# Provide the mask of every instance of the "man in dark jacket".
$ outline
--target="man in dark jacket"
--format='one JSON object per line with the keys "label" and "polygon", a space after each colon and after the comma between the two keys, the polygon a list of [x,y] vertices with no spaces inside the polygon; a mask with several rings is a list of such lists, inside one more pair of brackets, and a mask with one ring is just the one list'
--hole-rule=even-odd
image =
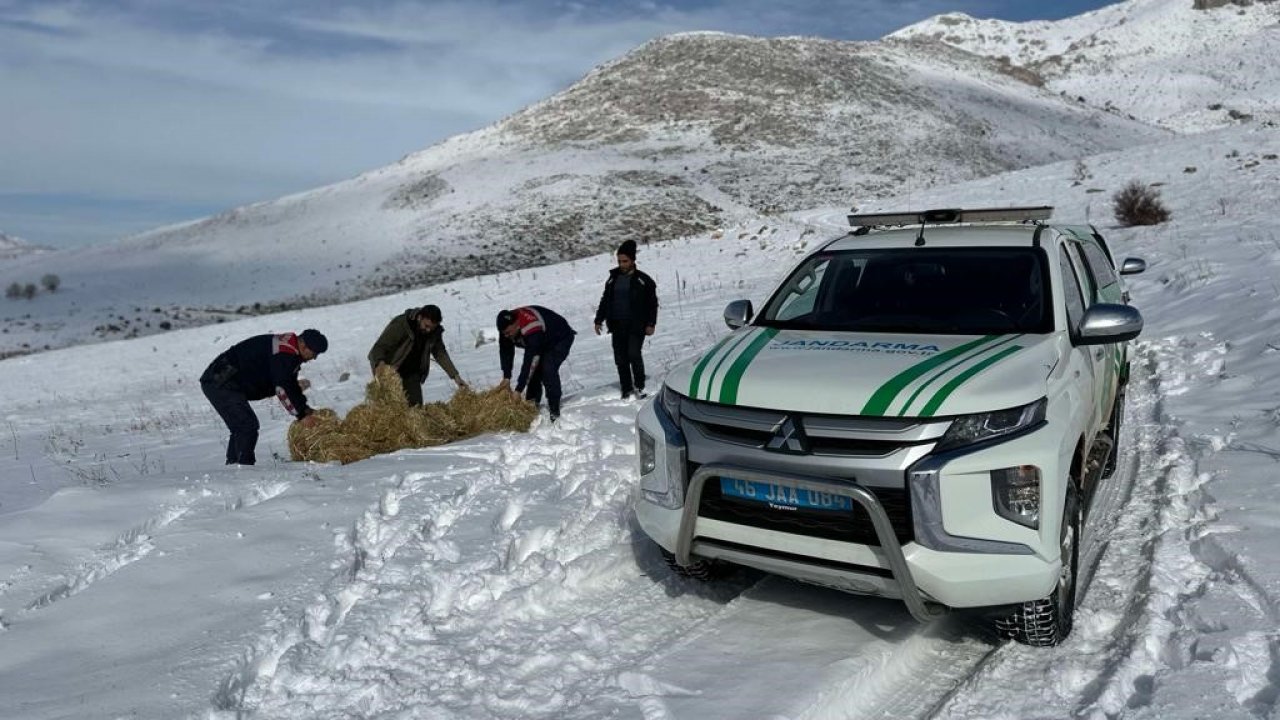
{"label": "man in dark jacket", "polygon": [[372,370],[376,374],[379,366],[386,365],[394,368],[400,376],[409,406],[423,405],[422,387],[429,374],[432,356],[459,388],[467,386],[452,361],[443,340],[442,313],[436,305],[427,305],[420,308],[407,310],[390,321],[369,352],[368,357]]}
{"label": "man in dark jacket", "polygon": [[504,385],[510,389],[515,347],[522,347],[524,351],[522,366],[516,382],[515,393],[524,392],[529,402],[539,403],[545,386],[551,423],[556,421],[560,416],[562,391],[559,370],[568,355],[576,333],[562,316],[542,306],[531,305],[502,311],[498,314],[496,324],[500,335],[499,346]]}
{"label": "man in dark jacket", "polygon": [[290,333],[257,335],[237,343],[216,357],[200,377],[202,391],[231,431],[226,453],[226,464],[254,465],[259,421],[248,402],[276,396],[287,411],[305,425],[313,425],[315,419],[303,393],[310,383],[296,378],[301,365],[327,350],[328,340],[318,330],[308,329],[299,334]]}
{"label": "man in dark jacket", "polygon": [[617,267],[610,271],[594,320],[596,335],[601,334],[602,326],[606,325],[611,336],[614,359],[620,381],[622,399],[627,399],[633,392],[644,398],[646,377],[642,353],[643,340],[655,332],[658,306],[655,284],[651,277],[635,267],[636,243],[629,240],[622,243],[617,252]]}

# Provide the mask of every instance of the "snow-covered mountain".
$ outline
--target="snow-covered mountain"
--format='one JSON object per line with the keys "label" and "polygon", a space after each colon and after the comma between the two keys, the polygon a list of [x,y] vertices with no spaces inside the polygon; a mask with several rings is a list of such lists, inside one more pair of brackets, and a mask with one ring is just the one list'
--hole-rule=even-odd
{"label": "snow-covered mountain", "polygon": [[1131,0],[1061,21],[1014,23],[989,19],[977,19],[961,13],[941,15],[900,30],[888,37],[942,42],[976,54],[997,59],[1042,78],[1046,88],[1096,107],[1183,132],[1250,123],[1280,128],[1280,74],[1275,73],[1275,58],[1280,57],[1280,3],[1268,0]]}
{"label": "snow-covered mountain", "polygon": [[48,252],[49,248],[29,242],[21,238],[0,232],[0,260],[8,260],[31,254]]}
{"label": "snow-covered mountain", "polygon": [[456,278],[549,263],[608,250],[629,237],[643,244],[822,204],[862,204],[876,197],[1148,142],[1168,134],[1142,123],[1097,110],[1041,88],[1007,64],[931,42],[841,42],[802,38],[762,39],[701,32],[661,38],[599,68],[565,91],[483,130],[455,138],[345,182],[106,245],[55,254],[0,268],[0,283],[52,271],[62,277],[64,291],[0,310],[15,327],[0,341],[12,352],[217,321],[239,314],[352,299]]}
{"label": "snow-covered mountain", "polygon": [[781,213],[823,204],[866,205],[883,196],[918,193],[931,186],[1161,140],[1171,134],[1227,125],[1275,127],[1280,99],[1280,72],[1264,58],[1279,56],[1278,3],[1221,3],[1204,0],[1132,0],[1057,22],[1014,24],[945,15],[902,30],[879,42],[861,43],[799,38],[760,39],[713,33],[682,34],[653,41],[593,71],[567,90],[484,129],[454,138],[347,181],[100,246],[20,257],[0,265],[0,284],[27,283],[52,272],[62,278],[62,291],[0,306],[0,355],[152,333],[287,308],[345,301],[457,278],[545,264],[611,249],[627,238],[643,243],[744,223],[769,223]]}

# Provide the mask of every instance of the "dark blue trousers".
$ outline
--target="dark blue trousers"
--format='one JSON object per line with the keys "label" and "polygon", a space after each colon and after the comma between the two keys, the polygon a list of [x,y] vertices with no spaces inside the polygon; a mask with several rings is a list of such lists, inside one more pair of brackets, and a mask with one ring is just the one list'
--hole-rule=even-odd
{"label": "dark blue trousers", "polygon": [[526,399],[536,404],[540,402],[545,388],[550,416],[554,419],[560,415],[562,394],[562,388],[559,373],[561,366],[568,356],[575,337],[570,334],[566,339],[562,340],[543,353],[535,369],[531,372],[525,392]]}
{"label": "dark blue trousers", "polygon": [[255,450],[259,432],[259,421],[244,393],[212,382],[202,382],[201,387],[206,397],[227,426],[230,432],[226,453],[226,464],[254,465],[256,463]]}
{"label": "dark blue trousers", "polygon": [[642,349],[645,338],[643,331],[637,333],[631,321],[621,321],[611,325],[611,340],[614,358],[619,377],[621,390],[624,395],[644,390],[646,378]]}

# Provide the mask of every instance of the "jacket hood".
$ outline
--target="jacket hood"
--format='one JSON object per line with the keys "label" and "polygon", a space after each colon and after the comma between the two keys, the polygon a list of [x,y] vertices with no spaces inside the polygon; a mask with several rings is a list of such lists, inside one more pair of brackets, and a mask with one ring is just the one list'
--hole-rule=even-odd
{"label": "jacket hood", "polygon": [[1050,335],[993,335],[983,336],[919,335],[782,330],[749,326],[734,332],[705,353],[676,367],[667,377],[666,386],[693,399],[725,404],[797,412],[873,416],[935,417],[968,414],[1010,408],[1033,402],[1047,393],[1047,377],[1059,359]]}

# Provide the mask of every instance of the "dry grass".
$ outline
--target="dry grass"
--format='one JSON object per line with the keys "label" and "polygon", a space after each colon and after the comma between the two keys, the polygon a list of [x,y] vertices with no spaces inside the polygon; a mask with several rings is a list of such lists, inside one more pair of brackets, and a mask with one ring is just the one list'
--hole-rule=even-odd
{"label": "dry grass", "polygon": [[490,432],[509,431],[527,432],[538,412],[535,406],[502,387],[478,393],[468,389],[459,389],[448,402],[438,402],[411,408],[407,404],[399,376],[392,370],[387,369],[377,375],[366,387],[366,401],[352,409],[344,420],[330,410],[317,410],[318,422],[309,427],[294,422],[287,433],[291,457],[295,460],[348,463],[400,449],[434,446]]}

